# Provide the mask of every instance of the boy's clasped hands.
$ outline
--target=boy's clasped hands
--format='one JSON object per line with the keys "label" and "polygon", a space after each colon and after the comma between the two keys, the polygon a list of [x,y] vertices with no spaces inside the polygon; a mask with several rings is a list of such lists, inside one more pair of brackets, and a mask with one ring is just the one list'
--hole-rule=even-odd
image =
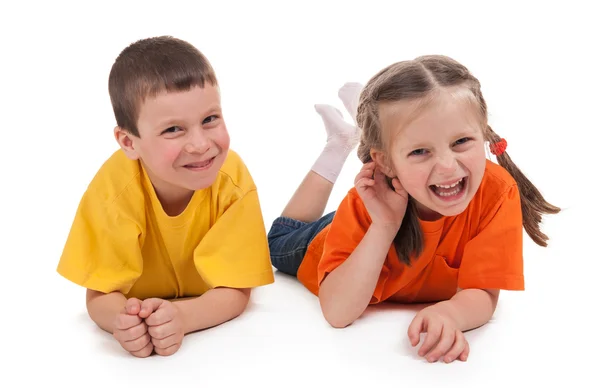
{"label": "boy's clasped hands", "polygon": [[143,301],[136,298],[130,298],[122,311],[117,316],[115,320],[113,336],[117,339],[123,348],[136,357],[149,357],[153,351],[162,356],[172,355],[180,348],[184,335],[184,326],[182,314],[176,304],[169,301],[157,298],[150,298]]}

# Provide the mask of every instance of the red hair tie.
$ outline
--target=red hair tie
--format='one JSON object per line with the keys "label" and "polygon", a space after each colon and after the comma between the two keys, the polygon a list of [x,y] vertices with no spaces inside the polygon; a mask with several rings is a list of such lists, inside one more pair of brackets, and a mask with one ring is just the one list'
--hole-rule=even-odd
{"label": "red hair tie", "polygon": [[502,139],[494,143],[490,143],[490,150],[493,155],[498,156],[504,153],[507,147],[507,142],[503,137]]}

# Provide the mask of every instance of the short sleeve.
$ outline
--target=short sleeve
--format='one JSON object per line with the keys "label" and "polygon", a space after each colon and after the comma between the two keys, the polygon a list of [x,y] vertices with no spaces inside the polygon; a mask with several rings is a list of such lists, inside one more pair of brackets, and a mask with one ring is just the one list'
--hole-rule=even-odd
{"label": "short sleeve", "polygon": [[349,257],[363,239],[369,228],[371,220],[365,207],[362,201],[353,188],[346,196],[340,204],[334,216],[324,243],[323,254],[318,266],[318,284],[320,285],[327,275],[333,271]]}
{"label": "short sleeve", "polygon": [[242,197],[231,204],[215,223],[204,237],[194,252],[194,261],[196,268],[203,279],[210,287],[250,288],[269,284],[274,282],[273,271],[270,260],[267,236],[258,196],[256,189],[249,191]]}
{"label": "short sleeve", "polygon": [[106,293],[118,291],[126,295],[142,272],[142,260],[140,242],[141,230],[137,223],[119,214],[114,207],[105,204],[89,191],[84,194],[79,205],[56,271],[68,280],[86,288]]}
{"label": "short sleeve", "polygon": [[509,188],[491,208],[481,221],[478,234],[466,244],[458,274],[458,287],[464,289],[468,288],[518,290],[524,290],[523,259],[523,235],[521,205],[518,188],[515,184]]}

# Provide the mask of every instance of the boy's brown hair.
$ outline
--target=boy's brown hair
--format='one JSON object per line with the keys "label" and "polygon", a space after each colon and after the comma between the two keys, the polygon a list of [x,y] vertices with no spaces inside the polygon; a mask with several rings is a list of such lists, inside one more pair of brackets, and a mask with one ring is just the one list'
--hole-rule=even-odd
{"label": "boy's brown hair", "polygon": [[162,36],[148,38],[136,41],[124,49],[115,60],[109,75],[109,93],[113,109],[118,126],[135,136],[140,137],[137,122],[141,105],[146,98],[155,96],[163,91],[184,91],[196,86],[203,87],[207,82],[215,86],[218,85],[215,73],[209,61],[200,51],[188,42],[169,36]]}
{"label": "boy's brown hair", "polygon": [[[419,57],[414,60],[399,62],[386,67],[371,78],[361,93],[357,115],[357,122],[362,131],[361,141],[358,150],[358,156],[363,163],[371,162],[371,149],[381,150],[387,155],[386,136],[383,132],[379,117],[380,105],[394,102],[424,99],[440,88],[457,87],[464,87],[473,95],[482,123],[482,128],[485,141],[494,144],[501,140],[488,124],[487,105],[483,97],[479,81],[470,72],[465,66],[446,56],[431,55]],[[533,241],[540,246],[546,246],[548,238],[539,228],[543,214],[557,214],[561,209],[547,202],[539,191],[519,169],[505,151],[497,157],[498,163],[510,173],[517,183],[520,194],[524,228]],[[420,255],[423,245],[423,237],[414,200],[410,197],[406,213],[394,242],[399,257],[402,262],[409,264],[413,255]]]}

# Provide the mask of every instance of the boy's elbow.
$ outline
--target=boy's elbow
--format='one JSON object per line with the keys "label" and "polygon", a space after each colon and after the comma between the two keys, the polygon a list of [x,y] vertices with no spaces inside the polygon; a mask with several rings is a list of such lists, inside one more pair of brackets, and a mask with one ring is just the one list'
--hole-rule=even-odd
{"label": "boy's elbow", "polygon": [[245,288],[243,289],[230,289],[229,292],[233,291],[229,301],[227,304],[232,308],[231,313],[232,319],[236,318],[244,312],[248,306],[250,300],[251,292],[251,288]]}
{"label": "boy's elbow", "polygon": [[244,289],[239,289],[240,293],[241,291],[240,301],[239,305],[240,305],[238,314],[236,315],[241,315],[246,309],[248,306],[250,300],[251,292],[251,288],[246,288]]}
{"label": "boy's elbow", "polygon": [[102,299],[107,294],[94,290],[90,289],[86,289],[86,308],[90,316],[94,315],[95,310],[97,309],[98,301]]}

